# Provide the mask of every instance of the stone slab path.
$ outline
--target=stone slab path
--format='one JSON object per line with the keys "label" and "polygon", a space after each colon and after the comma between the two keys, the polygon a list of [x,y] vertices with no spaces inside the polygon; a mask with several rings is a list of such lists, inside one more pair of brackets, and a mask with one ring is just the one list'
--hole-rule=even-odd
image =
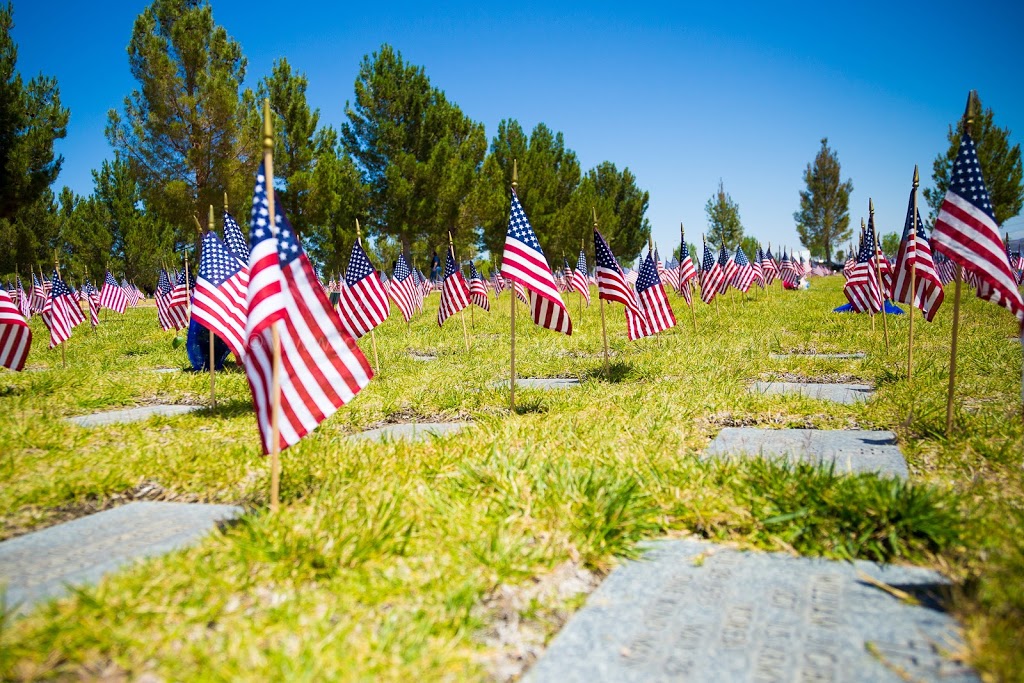
{"label": "stone slab path", "polygon": [[834,462],[837,472],[851,473],[870,472],[906,479],[909,475],[905,459],[896,443],[896,435],[888,431],[786,429],[743,428],[724,428],[708,446],[703,457],[728,458],[732,457],[747,458],[763,457],[784,459],[790,462],[807,462],[826,465]]}
{"label": "stone slab path", "polygon": [[470,426],[470,423],[460,422],[450,423],[413,423],[388,425],[349,436],[349,440],[369,440],[379,442],[404,439],[412,441],[425,441],[433,437],[441,436],[454,433]]}
{"label": "stone slab path", "polygon": [[[938,597],[947,580],[928,569],[793,557],[782,553],[744,552],[700,541],[678,540],[649,543],[644,558],[617,567],[559,634],[523,680],[532,683],[699,681],[703,683],[826,681],[850,683],[901,683],[906,680],[951,683],[976,683],[981,679],[969,668],[942,655],[960,648],[956,622],[942,610]],[[916,596],[921,605],[907,604],[862,578],[862,574]]]}
{"label": "stone slab path", "polygon": [[67,418],[68,421],[83,427],[94,427],[112,424],[127,423],[142,421],[155,416],[176,416],[196,411],[201,409],[205,406],[193,405],[154,405],[135,408],[111,411],[82,416]]}
{"label": "stone slab path", "polygon": [[831,401],[846,404],[851,404],[867,400],[875,392],[870,385],[855,384],[804,383],[788,382],[758,382],[754,383],[749,389],[753,392],[768,394],[795,394],[815,399]]}
{"label": "stone slab path", "polygon": [[164,502],[134,502],[8,540],[0,543],[0,584],[6,583],[6,604],[23,613],[35,602],[66,594],[68,585],[80,586],[95,583],[104,575],[141,558],[158,556],[193,544],[215,527],[217,523],[233,519],[242,514],[242,509],[237,506]]}

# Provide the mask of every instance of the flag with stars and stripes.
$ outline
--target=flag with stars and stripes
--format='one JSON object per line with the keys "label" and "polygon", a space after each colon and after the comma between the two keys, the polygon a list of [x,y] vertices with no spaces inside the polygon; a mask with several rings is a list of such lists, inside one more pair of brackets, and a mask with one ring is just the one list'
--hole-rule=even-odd
{"label": "flag with stars and stripes", "polygon": [[490,304],[486,284],[484,279],[477,270],[474,263],[470,260],[470,277],[469,284],[470,302],[486,311],[490,312]]}
{"label": "flag with stars and stripes", "polygon": [[359,339],[387,319],[390,313],[390,304],[387,294],[378,274],[369,260],[359,240],[353,244],[344,280],[346,285],[339,298],[338,311],[343,327],[355,339]]}
{"label": "flag with stars and stripes", "polygon": [[39,279],[33,271],[32,276],[33,282],[31,296],[31,310],[35,313],[41,313],[45,305],[47,298],[46,292]]}
{"label": "flag with stars and stripes", "polygon": [[860,249],[858,253],[857,262],[852,271],[850,277],[845,284],[843,290],[854,311],[865,313],[875,313],[883,311],[883,298],[876,268],[873,261],[874,251],[874,241],[873,226],[870,222],[867,229],[862,238]]}
{"label": "flag with stars and stripes", "polygon": [[440,327],[447,318],[469,306],[469,289],[461,272],[456,266],[452,246],[450,246],[446,254],[445,264],[441,286],[441,300],[439,305],[437,321]]}
{"label": "flag with stars and stripes", "polygon": [[[882,250],[880,243],[875,246],[875,260],[877,269],[880,275],[883,298],[888,300],[891,296],[893,285],[893,270],[892,265]],[[874,229],[874,218],[872,214],[869,217],[869,223]],[[877,230],[872,231],[877,235]]]}
{"label": "flag with stars and stripes", "polygon": [[779,275],[784,284],[790,287],[795,287],[799,280],[799,275],[794,264],[792,259],[785,249],[782,252],[781,262],[779,268]]}
{"label": "flag with stars and stripes", "polygon": [[204,235],[192,307],[192,318],[212,333],[221,338],[239,361],[243,358],[245,347],[246,300],[249,277],[247,265],[243,265],[234,254],[217,236],[212,230]]}
{"label": "flag with stars and stripes", "polygon": [[114,278],[111,273],[107,270],[99,297],[99,306],[104,307],[123,315],[127,307],[128,301],[127,295],[121,286]]}
{"label": "flag with stars and stripes", "polygon": [[513,189],[511,193],[510,214],[503,252],[501,273],[503,277],[529,290],[531,314],[536,325],[571,336],[572,326],[570,316],[558,290],[551,270],[534,231]]}
{"label": "flag with stars and stripes", "polygon": [[26,318],[5,291],[0,290],[0,365],[14,371],[21,371],[24,367],[31,345],[32,333]]}
{"label": "flag with stars and stripes", "polygon": [[140,291],[133,283],[129,284],[126,277],[122,276],[121,286],[126,295],[128,306],[133,308],[137,306],[142,296]]}
{"label": "flag with stars and stripes", "polygon": [[85,280],[82,291],[87,297],[90,319],[90,323],[93,328],[99,326],[99,311],[101,304],[101,292],[92,285],[89,280]]}
{"label": "flag with stars and stripes", "polygon": [[735,255],[728,250],[723,243],[720,251],[718,261],[720,267],[723,273],[722,281],[719,287],[719,294],[724,294],[733,283],[737,270],[737,265],[735,259]]}
{"label": "flag with stars and stripes", "polygon": [[978,297],[1006,308],[1017,318],[1020,326],[1024,330],[1024,301],[1017,287],[999,232],[972,138],[968,132],[964,131],[950,177],[949,186],[938,213],[932,233],[932,245],[977,279],[976,293]]}
{"label": "flag with stars and stripes", "polygon": [[676,324],[676,320],[657,269],[657,257],[649,252],[646,258],[641,265],[636,285],[637,296],[644,312],[649,327],[652,333],[658,333],[672,327]]}
{"label": "flag with stars and stripes", "polygon": [[65,282],[59,276],[55,269],[51,282],[51,290],[42,314],[43,320],[50,330],[50,348],[54,348],[70,338],[73,328],[84,322],[84,316],[72,292]]}
{"label": "flag with stars and stripes", "polygon": [[701,289],[701,298],[704,303],[710,304],[717,294],[724,280],[724,272],[705,241],[704,244],[704,252],[701,264],[701,275],[700,279]]}
{"label": "flag with stars and stripes", "polygon": [[172,289],[169,275],[165,269],[161,269],[155,294],[155,299],[159,324],[164,331],[175,329],[182,329],[188,327],[189,317],[187,309],[180,306],[170,307],[170,297]]}
{"label": "flag with stars and stripes", "polygon": [[170,308],[187,307],[191,298],[192,289],[194,286],[193,274],[186,268],[181,271],[177,276],[177,281],[169,296],[167,303]]}
{"label": "flag with stars and stripes", "polygon": [[351,337],[345,332],[324,291],[316,282],[313,268],[279,205],[275,203],[275,217],[270,219],[264,168],[261,164],[254,191],[250,237],[249,275],[244,363],[253,398],[263,451],[268,454],[272,449],[273,391],[273,329],[277,330],[280,342],[280,402],[278,446],[283,449],[295,444],[354,397],[371,380],[372,372],[365,358]]}
{"label": "flag with stars and stripes", "polygon": [[571,289],[581,294],[589,307],[591,300],[588,276],[588,267],[584,251],[581,247],[575,269],[572,272],[570,283]]}
{"label": "flag with stars and stripes", "polygon": [[407,324],[416,310],[419,293],[415,278],[403,254],[400,254],[395,264],[388,295],[398,308]]}
{"label": "flag with stars and stripes", "polygon": [[688,305],[692,305],[692,288],[697,276],[695,267],[684,236],[681,232],[681,241],[678,271],[678,283],[677,292],[685,297]]}
{"label": "flag with stars and stripes", "polygon": [[759,245],[754,259],[750,263],[752,269],[754,274],[754,282],[758,284],[763,290],[765,286],[764,272],[761,264],[764,258],[764,253],[762,248]]}
{"label": "flag with stars and stripes", "polygon": [[775,259],[771,252],[770,242],[761,264],[764,274],[766,286],[770,286],[779,274],[779,267],[775,260]]}
{"label": "flag with stars and stripes", "polygon": [[667,267],[660,259],[657,248],[655,246],[654,255],[655,262],[660,280],[665,287],[673,289],[678,289],[678,269],[674,266],[671,268]]}
{"label": "flag with stars and stripes", "polygon": [[16,305],[22,315],[26,320],[30,318],[31,314],[31,301],[24,289],[19,274],[16,277],[16,286],[18,294]]}
{"label": "flag with stars and stripes", "polygon": [[647,336],[653,333],[635,292],[629,285],[622,269],[600,232],[596,228],[594,232],[596,273],[599,299],[624,304],[628,339],[634,340]]}
{"label": "flag with stars and stripes", "polygon": [[505,288],[505,282],[498,271],[494,271],[492,275],[492,284],[494,288],[496,298],[500,295]]}
{"label": "flag with stars and stripes", "polygon": [[[945,297],[943,287],[935,268],[927,235],[919,213],[914,214],[914,195],[917,189],[913,189],[910,196],[904,230],[894,266],[894,281],[892,291],[892,299],[897,302],[915,306],[921,310],[926,320],[930,323]],[[912,267],[914,271],[914,291],[911,293],[911,271]],[[914,228],[914,239],[910,240],[912,228]]]}
{"label": "flag with stars and stripes", "polygon": [[732,281],[732,285],[741,292],[747,293],[754,282],[755,276],[754,270],[742,249],[742,245],[738,245],[735,254],[735,272]]}
{"label": "flag with stars and stripes", "polygon": [[232,254],[244,265],[248,267],[249,248],[248,243],[243,232],[235,219],[226,209],[223,213],[223,225],[224,239],[223,243]]}

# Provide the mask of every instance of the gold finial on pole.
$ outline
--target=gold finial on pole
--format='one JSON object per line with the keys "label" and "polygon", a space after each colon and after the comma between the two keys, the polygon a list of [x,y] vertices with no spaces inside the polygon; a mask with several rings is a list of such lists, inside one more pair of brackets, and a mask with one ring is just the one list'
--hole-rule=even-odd
{"label": "gold finial on pole", "polygon": [[359,241],[360,246],[362,246],[361,235],[361,230],[359,220],[357,217],[355,220],[356,225],[357,239],[358,243]]}
{"label": "gold finial on pole", "polygon": [[518,183],[518,170],[517,159],[514,159],[513,163],[512,186],[513,191],[517,191]]}
{"label": "gold finial on pole", "polygon": [[229,209],[228,194],[226,190],[223,194],[224,200],[224,211],[229,213]]}
{"label": "gold finial on pole", "polygon": [[272,119],[269,99],[265,99],[263,110],[263,139],[262,144],[265,155],[268,151],[272,153],[273,147],[273,132]]}
{"label": "gold finial on pole", "polygon": [[[919,172],[918,165],[915,164],[913,180],[913,188],[916,190],[919,186],[920,181],[919,178]],[[914,222],[916,228],[916,216]]]}
{"label": "gold finial on pole", "polygon": [[971,90],[969,92],[964,114],[963,117],[963,126],[965,131],[970,134],[975,114],[975,107],[977,94],[976,90]]}
{"label": "gold finial on pole", "polygon": [[593,220],[595,230],[597,229],[598,225],[598,221],[596,211],[596,207],[592,206]]}
{"label": "gold finial on pole", "polygon": [[214,207],[211,203],[209,206],[208,221],[208,231],[214,231],[215,224],[214,211]]}
{"label": "gold finial on pole", "polygon": [[202,226],[198,218],[193,214],[193,218],[197,229],[197,232],[201,235],[203,234],[202,227]]}

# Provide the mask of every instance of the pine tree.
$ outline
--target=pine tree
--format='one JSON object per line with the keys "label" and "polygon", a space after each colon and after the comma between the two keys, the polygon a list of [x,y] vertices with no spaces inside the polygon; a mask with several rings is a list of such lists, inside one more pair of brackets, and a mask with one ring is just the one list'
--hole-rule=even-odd
{"label": "pine tree", "polygon": [[[995,125],[992,108],[982,110],[980,100],[975,107],[983,113],[973,121],[971,135],[975,143],[978,158],[997,224],[1001,224],[1008,219],[1018,215],[1024,207],[1024,184],[1022,180],[1022,164],[1020,144],[1009,145],[1011,130]],[[931,210],[929,219],[934,222],[949,185],[950,173],[959,148],[962,131],[962,121],[958,121],[955,127],[951,125],[947,135],[950,144],[946,152],[937,156],[933,163],[933,181],[935,188],[924,188],[924,196]]]}
{"label": "pine tree", "polygon": [[718,190],[706,203],[705,209],[708,220],[708,242],[717,246],[724,244],[733,249],[739,243],[743,236],[743,228],[740,217],[738,205],[724,189],[724,182],[720,179]]}
{"label": "pine tree", "polygon": [[841,181],[841,170],[837,153],[829,148],[827,137],[821,139],[821,147],[813,163],[808,164],[804,173],[804,180],[807,189],[800,192],[800,210],[793,214],[801,244],[814,254],[824,256],[826,261],[831,262],[833,247],[848,240],[851,234],[849,212],[849,197],[853,189],[852,180]]}

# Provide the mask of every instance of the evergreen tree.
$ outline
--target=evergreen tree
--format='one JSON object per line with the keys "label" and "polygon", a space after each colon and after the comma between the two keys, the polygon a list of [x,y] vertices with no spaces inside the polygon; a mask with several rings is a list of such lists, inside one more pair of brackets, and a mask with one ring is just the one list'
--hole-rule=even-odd
{"label": "evergreen tree", "polygon": [[317,151],[316,163],[313,167],[309,184],[308,215],[312,224],[306,237],[306,245],[313,261],[327,274],[344,272],[355,236],[355,222],[358,217],[363,222],[368,212],[369,201],[367,188],[361,181],[360,173],[352,159],[340,145],[337,134],[333,128],[328,127],[318,130],[314,146]]}
{"label": "evergreen tree", "polygon": [[49,188],[59,175],[63,158],[54,153],[54,141],[65,137],[70,112],[61,105],[56,79],[40,75],[25,81],[17,70],[17,46],[10,35],[13,24],[13,5],[9,3],[0,7],[0,272],[14,272],[19,264],[23,266],[52,262],[54,242],[52,222],[47,214],[53,203],[53,195]]}
{"label": "evergreen tree", "polygon": [[879,245],[883,252],[885,254],[891,258],[895,256],[898,252],[901,239],[901,235],[893,232],[881,235]]}
{"label": "evergreen tree", "polygon": [[[1009,145],[1011,132],[1008,128],[1001,128],[994,123],[994,114],[991,108],[983,110],[979,99],[976,108],[982,113],[974,119],[971,130],[983,176],[997,224],[1018,215],[1024,207],[1024,184],[1022,180],[1022,164],[1020,144]],[[950,174],[960,143],[962,128],[962,120],[950,126],[947,136],[950,144],[946,152],[937,156],[933,163],[933,181],[935,188],[924,188],[924,197],[930,208],[930,221],[934,222],[949,185]]]}
{"label": "evergreen tree", "polygon": [[826,261],[831,262],[833,246],[850,239],[849,196],[853,189],[852,180],[840,181],[840,165],[837,153],[829,148],[827,137],[821,139],[821,147],[813,163],[808,164],[804,173],[804,179],[807,189],[800,192],[800,210],[793,214],[801,244],[814,254],[824,256]]}
{"label": "evergreen tree", "polygon": [[123,115],[112,109],[108,115],[107,137],[117,153],[127,161],[142,187],[148,209],[160,219],[174,226],[176,241],[195,241],[194,217],[205,220],[208,205],[222,206],[224,190],[232,197],[251,196],[255,133],[246,132],[246,109],[254,105],[251,92],[242,97],[239,92],[247,64],[239,44],[222,27],[215,24],[210,5],[203,0],[156,0],[137,17],[128,49],[130,71],[140,86],[124,99]]}
{"label": "evergreen tree", "polygon": [[750,235],[745,235],[740,241],[739,243],[748,259],[752,262],[756,259],[758,246],[758,240],[754,237]]}
{"label": "evergreen tree", "polygon": [[718,189],[705,205],[705,209],[708,220],[708,229],[707,238],[709,243],[719,247],[723,244],[733,249],[739,243],[743,236],[743,228],[740,218],[738,205],[724,189],[724,182],[720,179]]}

